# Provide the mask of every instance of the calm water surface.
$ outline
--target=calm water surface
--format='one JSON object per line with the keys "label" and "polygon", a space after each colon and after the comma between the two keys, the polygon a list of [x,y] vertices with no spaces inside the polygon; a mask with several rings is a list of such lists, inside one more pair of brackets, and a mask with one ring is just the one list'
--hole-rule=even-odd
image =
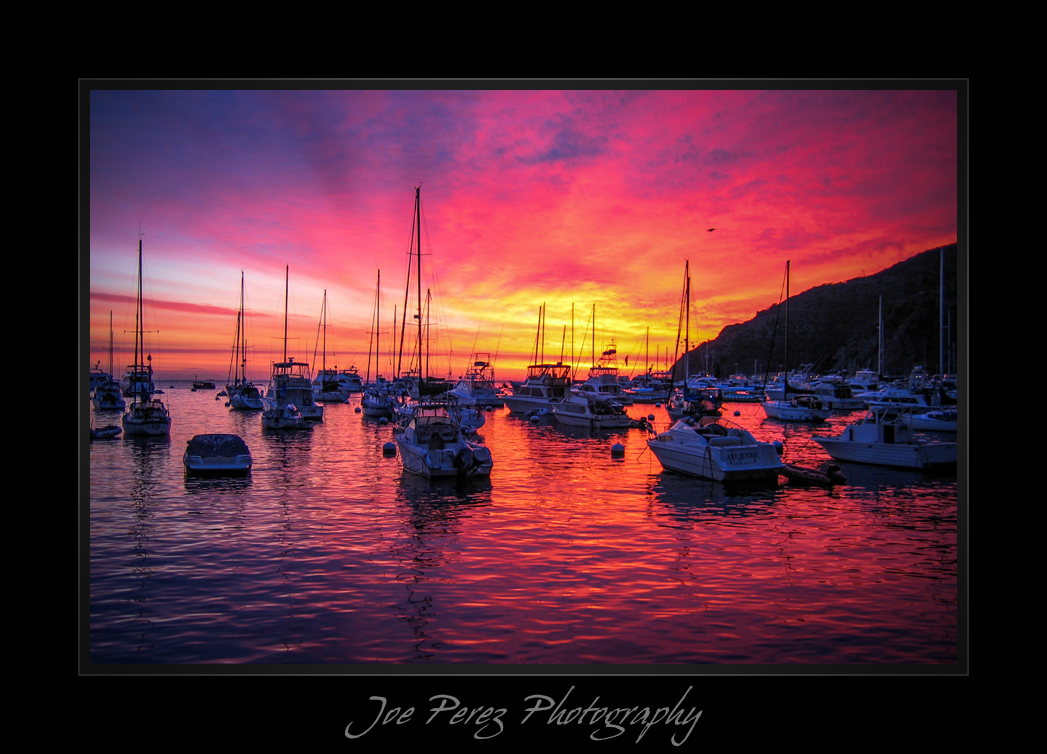
{"label": "calm water surface", "polygon": [[[174,417],[171,439],[119,438],[90,444],[90,663],[267,663],[744,664],[955,663],[957,659],[957,477],[845,465],[848,484],[830,490],[786,485],[737,488],[666,473],[646,447],[644,430],[592,433],[492,412],[480,434],[496,461],[490,480],[431,482],[402,472],[398,458],[381,454],[393,430],[355,412],[358,402],[325,405],[325,420],[310,432],[263,433],[259,413],[232,412],[210,391],[193,392],[177,381],[164,395]],[[862,413],[838,414],[821,428],[767,421],[759,404],[725,404],[723,414],[763,439],[784,441],[786,460],[813,466],[828,458],[810,436],[837,433]],[[197,433],[239,433],[249,445],[256,464],[249,478],[201,479],[184,475],[181,457],[187,440]],[[660,430],[668,424],[664,409],[638,404],[627,409],[635,417],[654,414]],[[96,426],[119,422],[119,413],[91,414]],[[613,443],[625,445],[624,457],[611,458]]]}

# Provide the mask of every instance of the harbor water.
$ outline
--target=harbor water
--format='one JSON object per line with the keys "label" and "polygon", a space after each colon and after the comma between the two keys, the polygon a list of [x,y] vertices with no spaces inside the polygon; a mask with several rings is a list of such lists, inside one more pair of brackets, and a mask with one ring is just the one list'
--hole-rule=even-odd
{"label": "harbor water", "polygon": [[[492,451],[495,466],[489,480],[431,481],[405,473],[397,457],[382,454],[394,428],[358,414],[359,395],[346,404],[324,404],[324,420],[309,431],[263,431],[259,412],[233,412],[214,394],[176,381],[162,396],[173,415],[170,439],[118,438],[87,443],[86,501],[81,507],[89,548],[89,663],[94,664],[250,663],[254,664],[709,665],[942,665],[958,661],[958,479],[955,471],[945,475],[842,464],[848,482],[830,489],[778,484],[736,487],[665,472],[646,447],[646,429],[590,432],[493,410],[478,434]],[[786,461],[812,467],[829,459],[811,436],[838,433],[863,412],[835,414],[824,426],[769,421],[758,404],[724,404],[722,414],[765,440],[783,441]],[[255,462],[246,477],[196,477],[185,474],[181,458],[188,439],[201,433],[236,433],[246,440]],[[634,418],[653,414],[659,430],[669,426],[665,408],[638,404],[627,408]],[[90,410],[94,427],[119,423],[121,415]]]}

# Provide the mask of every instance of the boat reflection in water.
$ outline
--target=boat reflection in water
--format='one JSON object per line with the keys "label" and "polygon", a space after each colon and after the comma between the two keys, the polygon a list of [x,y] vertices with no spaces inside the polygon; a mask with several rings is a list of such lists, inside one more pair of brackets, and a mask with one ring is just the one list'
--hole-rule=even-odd
{"label": "boat reflection in water", "polygon": [[[666,471],[648,447],[649,434],[641,429],[595,430],[560,426],[551,416],[535,424],[503,409],[488,413],[481,435],[497,464],[464,484],[405,472],[398,457],[381,452],[394,438],[394,425],[364,419],[353,402],[326,406],[324,421],[305,432],[263,432],[259,413],[231,411],[185,382],[168,391],[178,417],[170,441],[127,439],[90,443],[90,659],[92,663],[360,664],[920,664],[957,663],[957,476],[853,464],[845,484],[829,489],[771,481],[722,483]],[[189,438],[204,433],[238,434],[248,443],[254,463],[249,477],[201,477],[185,474],[181,457]],[[828,460],[809,425],[768,422],[757,404],[739,404],[736,422],[761,442],[785,441],[784,461],[805,466]],[[651,412],[660,431],[670,427],[664,406],[629,409],[635,418]],[[860,417],[833,418],[834,435]]]}

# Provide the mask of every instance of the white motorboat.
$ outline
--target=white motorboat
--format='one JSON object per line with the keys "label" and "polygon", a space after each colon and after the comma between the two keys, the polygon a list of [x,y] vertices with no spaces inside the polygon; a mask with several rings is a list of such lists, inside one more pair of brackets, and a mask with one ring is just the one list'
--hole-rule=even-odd
{"label": "white motorboat", "polygon": [[716,417],[706,417],[698,420],[687,418],[678,421],[668,430],[660,433],[648,440],[648,446],[665,469],[706,479],[724,482],[748,480],[773,480],[782,472],[784,465],[774,444],[757,440],[749,431],[726,420]]}
{"label": "white motorboat", "polygon": [[314,377],[311,384],[314,400],[321,402],[336,402],[343,403],[348,400],[349,395],[339,378],[338,368],[320,368]]}
{"label": "white motorboat", "polygon": [[394,435],[404,470],[431,478],[452,477],[463,479],[478,476],[489,476],[493,467],[491,451],[484,445],[465,440],[460,423],[451,406],[445,403],[421,403],[416,406],[411,416],[394,428]]}
{"label": "white motorboat", "polygon": [[252,457],[248,447],[242,438],[234,434],[204,434],[194,436],[187,444],[183,457],[183,463],[187,471],[198,473],[246,473],[250,471],[253,463]]}
{"label": "white motorboat", "polygon": [[314,401],[311,385],[306,372],[308,364],[295,362],[293,356],[284,361],[273,364],[273,369],[271,382],[266,395],[267,409],[292,404],[306,421],[323,421],[323,407]]}
{"label": "white motorboat", "polygon": [[921,414],[903,414],[904,421],[915,430],[920,431],[943,432],[957,433],[958,429],[958,411],[954,409],[940,409]]}
{"label": "white motorboat", "polygon": [[[89,394],[91,394],[105,381],[112,379],[112,368],[111,363],[109,374],[100,369],[100,361],[89,369]],[[112,342],[112,333],[111,335],[111,344]]]}
{"label": "white motorboat", "polygon": [[96,387],[92,396],[92,402],[96,410],[100,411],[115,410],[124,410],[126,407],[126,402],[123,397],[120,385],[117,381],[110,379],[103,382],[97,387]]}
{"label": "white motorboat", "polygon": [[144,317],[142,287],[142,242],[140,237],[138,255],[138,282],[136,316],[135,362],[129,369],[133,389],[131,406],[122,418],[123,431],[128,435],[145,436],[169,436],[171,429],[171,417],[169,411],[160,399],[154,397],[153,373],[150,354],[145,357],[144,364],[140,356],[145,353],[144,334]]}
{"label": "white motorboat", "polygon": [[915,440],[912,427],[904,417],[912,411],[890,406],[871,408],[866,417],[857,423],[847,426],[838,437],[813,436],[814,440],[819,443],[834,460],[878,465],[919,469],[957,464],[957,442],[928,442]]}
{"label": "white motorboat", "polygon": [[506,407],[512,412],[524,412],[540,410],[551,410],[554,405],[560,402],[567,396],[571,383],[570,373],[571,367],[561,362],[543,364],[528,365],[527,378],[519,388],[514,389],[512,395],[505,395],[503,399]]}
{"label": "white motorboat", "polygon": [[545,305],[539,308],[539,317],[534,350],[531,355],[535,362],[527,367],[527,376],[521,386],[512,388],[512,394],[503,394],[504,405],[513,413],[551,411],[553,405],[563,400],[568,393],[572,382],[571,376],[572,370],[571,366],[560,361],[553,363],[543,363]]}
{"label": "white motorboat", "polygon": [[834,411],[851,411],[864,409],[866,405],[864,401],[856,397],[849,386],[842,384],[837,381],[830,381],[824,380],[814,384],[811,389],[811,393],[823,401],[826,407]]}
{"label": "white motorboat", "polygon": [[654,403],[664,401],[668,399],[672,385],[671,374],[667,372],[660,372],[656,373],[648,372],[632,379],[629,386],[625,390],[634,403]]}
{"label": "white motorboat", "polygon": [[632,398],[627,396],[619,379],[620,370],[617,361],[617,349],[613,338],[598,360],[595,353],[596,331],[596,305],[593,304],[591,317],[593,326],[592,345],[592,362],[585,382],[573,381],[572,392],[580,392],[592,398],[613,400],[623,404],[632,402]]}
{"label": "white motorboat", "polygon": [[347,395],[351,395],[357,393],[362,393],[364,389],[363,380],[359,375],[356,366],[352,365],[347,369],[338,370],[337,379],[340,384],[342,392]]}
{"label": "white motorboat", "polygon": [[458,402],[453,394],[449,392],[442,396],[419,401],[411,398],[405,393],[392,398],[392,410],[393,418],[402,425],[411,419],[418,407],[434,401],[445,403],[461,428],[464,435],[470,435],[475,433],[486,424],[486,415],[481,405],[464,406]]}
{"label": "white motorboat", "polygon": [[784,421],[807,422],[822,422],[831,417],[832,412],[818,396],[804,394],[795,396],[788,400],[764,401],[762,405],[768,418]]}
{"label": "white motorboat", "polygon": [[859,370],[851,380],[846,383],[847,387],[851,388],[852,394],[856,396],[865,392],[874,392],[881,389],[879,373],[872,370]]}
{"label": "white motorboat", "polygon": [[631,418],[620,404],[608,398],[600,398],[581,392],[573,392],[552,406],[552,414],[558,422],[568,426],[576,426],[597,429],[627,428],[640,426],[640,422]]}
{"label": "white motorboat", "polygon": [[305,419],[298,408],[293,403],[280,404],[266,397],[266,406],[262,412],[261,421],[263,429],[282,430],[312,429],[313,424]]}
{"label": "white motorboat", "polygon": [[152,378],[152,371],[147,364],[134,364],[127,366],[125,373],[120,382],[120,386],[124,397],[133,399],[136,395],[151,396],[159,392],[156,388]]}
{"label": "white motorboat", "polygon": [[361,409],[363,416],[393,419],[394,411],[397,400],[390,387],[383,379],[379,378],[380,382],[366,388],[361,398]]}
{"label": "white motorboat", "polygon": [[456,397],[458,404],[462,406],[501,407],[503,403],[503,399],[495,386],[493,369],[489,354],[478,354],[473,355],[472,365],[463,376],[447,394]]}
{"label": "white motorboat", "polygon": [[928,388],[919,388],[914,390],[909,387],[899,386],[888,386],[875,393],[864,393],[859,396],[864,400],[868,407],[896,407],[903,408],[917,414],[925,413],[940,408],[950,408],[955,407],[955,401],[944,395],[944,390],[937,393]]}
{"label": "white motorboat", "polygon": [[254,384],[247,382],[241,382],[240,384],[227,387],[227,394],[229,398],[228,404],[232,408],[238,410],[262,410],[265,408],[264,399],[261,391]]}
{"label": "white motorboat", "polygon": [[226,393],[229,398],[228,404],[230,408],[237,410],[261,410],[265,408],[262,394],[254,384],[248,380],[246,368],[247,362],[246,323],[245,314],[244,283],[244,274],[242,271],[241,280],[240,308],[238,313],[236,335],[233,351],[232,380],[226,384]]}

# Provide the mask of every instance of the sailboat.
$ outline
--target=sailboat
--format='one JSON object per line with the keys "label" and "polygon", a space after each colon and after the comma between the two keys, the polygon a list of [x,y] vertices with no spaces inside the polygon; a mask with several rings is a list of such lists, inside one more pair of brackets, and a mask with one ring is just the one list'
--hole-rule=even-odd
{"label": "sailboat", "polygon": [[411,266],[409,260],[407,281],[405,287],[405,302],[400,335],[400,345],[397,368],[397,380],[403,384],[414,400],[420,400],[425,396],[433,396],[445,393],[453,387],[453,382],[433,376],[429,373],[429,305],[431,301],[431,291],[426,291],[426,311],[424,321],[422,311],[422,280],[421,259],[422,255],[421,240],[422,231],[421,224],[420,185],[416,189],[414,213],[414,225],[412,241],[417,237],[417,247],[412,242],[412,250],[417,266],[416,272],[417,306],[415,317],[418,324],[415,352],[417,359],[416,367],[402,370],[403,342],[406,330],[406,314],[411,285]]}
{"label": "sailboat", "polygon": [[784,387],[782,400],[766,400],[761,404],[768,418],[784,421],[809,422],[823,422],[831,416],[832,412],[823,399],[815,395],[805,394],[795,395],[791,399],[788,379],[789,297],[790,261],[786,262],[785,332],[785,362],[783,374]]}
{"label": "sailboat", "polygon": [[144,356],[144,319],[142,281],[142,242],[140,237],[138,253],[138,279],[137,292],[135,350],[134,364],[129,369],[130,384],[134,386],[131,408],[122,417],[123,429],[127,435],[152,436],[169,436],[171,429],[171,419],[169,411],[160,399],[153,397],[154,388],[152,378],[151,354]]}
{"label": "sailboat", "polygon": [[[379,373],[380,334],[378,329],[380,321],[380,270],[378,270],[375,304],[372,319],[372,328],[370,332],[369,350],[364,392],[361,398],[361,411],[364,416],[389,419],[393,418],[393,410],[394,400],[389,383]],[[374,356],[375,370],[375,381],[371,382],[371,362],[372,352]]]}
{"label": "sailboat", "polygon": [[[672,420],[677,421],[686,417],[696,418],[708,416],[718,416],[722,398],[718,390],[710,388],[698,388],[691,385],[690,372],[689,328],[690,310],[690,289],[689,260],[685,260],[685,274],[682,316],[684,331],[684,375],[682,387],[673,390],[666,404],[666,410]],[[673,370],[675,376],[675,366]]]}
{"label": "sailboat", "polygon": [[422,357],[428,350],[423,334],[421,299],[421,218],[419,185],[416,189],[415,208],[415,225],[418,241],[417,251],[418,301],[416,317],[418,321],[417,351],[419,364],[417,402],[394,427],[394,436],[404,470],[431,478],[452,477],[463,479],[475,476],[489,476],[493,466],[492,454],[486,446],[466,440],[459,408],[454,400],[448,400],[445,394],[452,385],[444,381],[422,376]]}
{"label": "sailboat", "polygon": [[246,326],[244,296],[244,275],[242,271],[241,283],[240,307],[237,318],[236,341],[234,346],[233,379],[227,384],[226,388],[229,398],[228,405],[234,410],[260,410],[265,409],[261,393],[256,386],[247,379],[246,365],[247,361]]}
{"label": "sailboat", "polygon": [[96,386],[92,395],[92,401],[95,409],[100,411],[109,410],[124,410],[126,406],[119,383],[111,377],[113,370],[113,337],[112,314],[111,310],[110,315],[109,370]]}
{"label": "sailboat", "polygon": [[263,429],[295,429],[307,426],[309,421],[321,421],[323,416],[323,408],[313,401],[311,384],[305,371],[308,367],[308,363],[295,361],[287,356],[287,303],[289,295],[289,265],[286,270],[283,361],[274,364],[270,383],[265,399],[265,408],[262,415]]}
{"label": "sailboat", "polygon": [[312,382],[312,388],[314,399],[323,402],[336,402],[343,403],[348,400],[348,393],[343,390],[343,386],[339,379],[339,373],[337,367],[330,369],[326,367],[326,340],[327,318],[327,293],[325,288],[322,308],[320,326],[322,330],[322,356],[321,366]]}

